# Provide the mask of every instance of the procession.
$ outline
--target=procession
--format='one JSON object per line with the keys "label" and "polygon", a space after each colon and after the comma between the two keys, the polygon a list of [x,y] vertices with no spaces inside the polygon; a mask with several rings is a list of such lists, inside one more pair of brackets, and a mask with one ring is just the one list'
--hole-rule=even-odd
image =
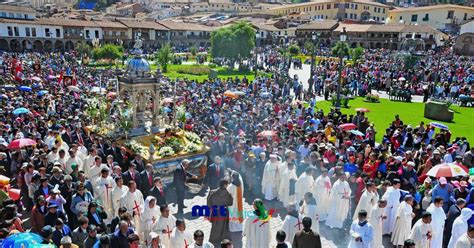
{"label": "procession", "polygon": [[[430,51],[408,67],[391,49],[369,49],[349,63],[328,47],[320,49],[317,60],[309,56],[311,66],[296,58],[290,59],[275,45],[264,46],[254,58],[238,62],[222,60],[213,62],[251,68],[252,77],[209,77],[202,81],[183,78],[171,78],[148,60],[152,55],[144,53],[141,38],[138,34],[132,47],[127,50],[121,66],[91,67],[77,50],[47,53],[1,51],[0,86],[0,239],[1,247],[158,248],[204,248],[223,247],[267,248],[343,247],[470,248],[474,246],[474,148],[471,144],[474,113],[471,102],[462,100],[473,96],[474,66],[468,58],[454,54],[451,46]],[[415,106],[439,105],[456,118],[454,122],[431,119],[426,115],[415,116]],[[204,55],[196,63],[209,63]],[[401,91],[409,95],[398,102]]]}

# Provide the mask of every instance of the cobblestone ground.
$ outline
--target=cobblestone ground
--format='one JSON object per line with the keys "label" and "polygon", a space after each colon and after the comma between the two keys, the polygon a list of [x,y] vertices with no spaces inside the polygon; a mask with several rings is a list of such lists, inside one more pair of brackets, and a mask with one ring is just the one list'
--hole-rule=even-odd
{"label": "cobblestone ground", "polygon": [[[193,232],[199,229],[205,233],[205,238],[207,241],[211,228],[210,222],[201,217],[193,217],[191,214],[191,207],[195,205],[206,205],[207,192],[199,195],[195,195],[192,199],[192,195],[186,195],[185,204],[187,207],[184,211],[184,218],[186,222],[187,229]],[[276,208],[277,212],[270,222],[271,227],[272,240],[277,231],[281,229],[283,220],[286,215],[286,211],[282,211],[282,205],[274,201],[270,202],[265,202],[266,206]],[[337,246],[332,240],[328,240],[325,235],[325,231],[329,231],[321,224],[321,235],[322,247],[326,248],[339,247],[344,247],[344,245],[340,242],[344,236],[343,232],[337,232],[343,235],[339,238],[334,237],[334,241],[339,239]],[[245,237],[241,240],[241,232],[237,233],[234,233],[233,239],[234,247],[239,248],[243,247],[241,242],[245,243]],[[253,200],[249,200],[249,195],[244,200],[244,210],[253,210],[252,206],[250,205]],[[177,213],[177,205],[170,204],[170,209],[172,213]],[[174,203],[174,192],[171,190],[168,195]],[[274,247],[276,242],[271,246]],[[177,217],[181,217],[176,215],[175,215]]]}

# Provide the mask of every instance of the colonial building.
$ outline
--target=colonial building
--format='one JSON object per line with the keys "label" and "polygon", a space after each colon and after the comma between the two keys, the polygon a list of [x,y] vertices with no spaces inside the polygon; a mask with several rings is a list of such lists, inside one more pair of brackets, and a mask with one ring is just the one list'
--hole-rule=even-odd
{"label": "colonial building", "polygon": [[212,27],[194,23],[179,22],[173,21],[158,21],[157,23],[167,28],[170,32],[169,36],[169,40],[172,46],[184,48],[183,47],[197,46],[200,47],[210,46],[210,36],[211,32],[217,29],[217,27]]}

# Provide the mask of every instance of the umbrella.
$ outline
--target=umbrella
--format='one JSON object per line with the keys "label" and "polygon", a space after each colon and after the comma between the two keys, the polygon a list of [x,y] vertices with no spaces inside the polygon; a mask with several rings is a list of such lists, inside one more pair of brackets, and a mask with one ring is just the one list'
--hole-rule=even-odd
{"label": "umbrella", "polygon": [[70,91],[77,92],[81,92],[81,88],[80,90],[77,86],[68,86],[68,88]]}
{"label": "umbrella", "polygon": [[20,232],[9,236],[3,241],[2,246],[2,247],[9,248],[32,248],[33,246],[37,247],[39,247],[35,245],[39,245],[42,243],[43,239],[41,236],[35,233],[31,232]]}
{"label": "umbrella", "polygon": [[163,99],[163,103],[172,103],[173,102],[173,98],[169,97]]}
{"label": "umbrella", "polygon": [[6,94],[2,94],[1,93],[0,98],[4,99],[8,99],[8,96]]}
{"label": "umbrella", "polygon": [[165,113],[171,113],[172,112],[171,108],[167,107],[165,107],[164,110]]}
{"label": "umbrella", "polygon": [[257,135],[259,136],[264,137],[272,137],[276,135],[276,132],[271,130],[266,130],[261,132]]}
{"label": "umbrella", "polygon": [[29,92],[33,89],[31,87],[25,86],[20,86],[19,89],[21,91]]}
{"label": "umbrella", "polygon": [[42,96],[48,94],[48,91],[46,90],[42,90],[38,92],[38,96]]}
{"label": "umbrella", "polygon": [[226,97],[233,99],[237,99],[239,96],[233,92],[229,91],[225,91],[223,95]]}
{"label": "umbrella", "polygon": [[357,130],[352,130],[349,132],[357,136],[363,136],[365,135],[361,132]]}
{"label": "umbrella", "polygon": [[272,95],[270,92],[262,92],[260,95],[263,97],[268,97]]}
{"label": "umbrella", "polygon": [[366,108],[356,108],[355,110],[358,112],[370,112],[370,110]]}
{"label": "umbrella", "polygon": [[36,76],[35,76],[30,79],[33,81],[41,81],[41,78],[40,78]]}
{"label": "umbrella", "polygon": [[10,178],[7,177],[3,175],[0,175],[0,185],[4,186],[9,184],[10,182]]}
{"label": "umbrella", "polygon": [[28,138],[20,138],[22,139],[17,139],[12,141],[8,146],[7,148],[10,149],[18,149],[29,146],[36,145],[36,141],[33,140]]}
{"label": "umbrella", "polygon": [[338,126],[340,127],[340,128],[344,130],[351,130],[357,128],[357,126],[355,124],[351,123],[345,123]]}
{"label": "umbrella", "polygon": [[92,87],[90,91],[95,93],[99,93],[101,90],[101,88],[96,86],[97,87]]}
{"label": "umbrella", "polygon": [[452,163],[445,163],[443,164],[439,164],[430,169],[427,174],[428,176],[437,177],[437,178],[442,177],[451,177],[464,176],[468,176],[468,172],[460,166],[456,164]]}
{"label": "umbrella", "polygon": [[430,126],[434,126],[433,127],[445,130],[449,130],[449,127],[443,124],[436,122],[432,122],[431,121]]}
{"label": "umbrella", "polygon": [[107,98],[111,99],[116,97],[117,95],[117,93],[115,92],[111,92],[107,93]]}
{"label": "umbrella", "polygon": [[233,93],[239,96],[247,95],[246,94],[246,93],[242,91],[233,91]]}
{"label": "umbrella", "polygon": [[405,81],[407,79],[405,77],[401,77],[397,80],[401,81]]}
{"label": "umbrella", "polygon": [[47,78],[48,80],[52,80],[56,78],[57,77],[53,75],[49,75]]}
{"label": "umbrella", "polygon": [[20,108],[18,108],[12,111],[14,112],[11,112],[15,115],[25,114],[31,112],[27,109],[22,107]]}
{"label": "umbrella", "polygon": [[8,90],[12,90],[16,88],[14,85],[7,85],[3,86],[3,87]]}

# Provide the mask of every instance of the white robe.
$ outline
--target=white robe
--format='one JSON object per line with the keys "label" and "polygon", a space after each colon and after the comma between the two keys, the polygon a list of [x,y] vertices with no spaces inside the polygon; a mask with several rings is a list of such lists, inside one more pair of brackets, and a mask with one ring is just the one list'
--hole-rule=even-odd
{"label": "white robe", "polygon": [[383,247],[383,236],[382,232],[383,222],[387,221],[382,218],[385,217],[385,209],[379,207],[377,203],[376,205],[371,208],[369,222],[373,228],[374,232],[373,231],[374,236],[373,240],[371,244],[371,248],[379,248]]}
{"label": "white robe", "polygon": [[[155,197],[151,196],[148,196],[145,201],[143,210],[140,217],[141,219],[141,229],[143,234],[142,238],[147,240],[147,244],[150,244],[151,240],[149,240],[149,234],[152,230],[153,227],[158,219],[160,215],[159,207],[155,205],[152,209],[149,206],[149,202]],[[155,201],[156,203],[156,198]]]}
{"label": "white robe", "polygon": [[459,238],[456,243],[455,248],[472,248],[474,246],[474,242],[470,240],[472,239],[466,233]]}
{"label": "white robe", "polygon": [[432,217],[431,227],[433,231],[433,236],[431,240],[431,243],[430,248],[442,248],[443,240],[444,224],[445,226],[446,215],[442,207],[436,207],[433,202],[427,209],[427,212],[431,213]]}
{"label": "white robe", "polygon": [[111,196],[112,194],[112,207],[114,216],[117,215],[118,215],[118,210],[120,207],[120,203],[123,195],[127,193],[129,189],[128,186],[122,185],[122,187],[120,187],[116,186],[112,191]]}
{"label": "white robe", "polygon": [[112,191],[115,186],[116,186],[115,182],[112,178],[112,177],[109,176],[105,178],[101,177],[96,180],[94,191],[94,195],[96,199],[98,199],[101,204],[104,208],[104,212],[105,211],[107,215],[107,219],[103,220],[108,225],[115,216],[112,206]]}
{"label": "white robe", "polygon": [[329,178],[330,177],[323,177],[321,174],[313,183],[312,188],[312,192],[317,202],[318,206],[318,211],[320,215],[320,219],[321,221],[325,221],[327,217],[330,207],[330,202],[331,182]]}
{"label": "white robe", "polygon": [[[409,238],[413,240],[416,244],[416,248],[430,248],[430,244],[431,242],[428,238],[428,232],[432,234],[432,239],[436,236],[433,236],[433,232],[431,224],[424,223],[422,219],[419,219],[415,224],[411,230]],[[443,236],[441,232],[441,240]]]}
{"label": "white robe", "polygon": [[95,156],[92,156],[88,155],[85,159],[83,164],[83,168],[82,169],[87,177],[90,178],[91,178],[91,169],[95,162]]}
{"label": "white robe", "polygon": [[299,203],[302,199],[303,201],[304,197],[305,193],[310,192],[311,192],[311,187],[314,181],[314,179],[312,175],[308,175],[307,173],[303,173],[297,180],[297,181],[295,185],[295,189],[296,193],[295,197],[296,203]]}
{"label": "white robe", "polygon": [[282,225],[282,229],[286,234],[286,236],[285,241],[286,241],[292,244],[296,232],[303,230],[302,218],[301,216],[295,217],[290,215],[286,215]]}
{"label": "white robe", "polygon": [[296,180],[297,178],[295,169],[292,170],[286,169],[283,174],[282,174],[279,188],[278,193],[279,200],[283,203],[283,206],[287,207],[288,205],[292,203],[296,203],[295,200],[295,194],[291,195],[290,194],[290,180],[292,179]]}
{"label": "white robe", "polygon": [[393,245],[403,245],[405,240],[409,238],[411,228],[412,218],[412,206],[408,204],[404,201],[399,206],[397,212],[396,218],[395,227],[392,234],[391,241]]}
{"label": "white robe", "polygon": [[94,166],[90,168],[90,174],[89,178],[93,187],[97,186],[96,185],[97,180],[100,176],[101,168],[103,167],[99,166]]}
{"label": "white robe", "polygon": [[303,217],[307,217],[311,218],[312,222],[312,224],[311,229],[315,232],[320,233],[319,221],[319,217],[317,205],[309,205],[305,203],[304,203],[302,207],[302,213]]}
{"label": "white robe", "polygon": [[370,217],[370,211],[374,205],[378,202],[378,196],[376,193],[365,190],[361,196],[361,197],[354,212],[353,220],[357,220],[359,211],[363,210],[367,211],[368,214],[367,219],[371,218]]}
{"label": "white robe", "polygon": [[[368,223],[367,223],[363,226],[359,226],[358,220],[356,220],[351,224],[350,233],[351,238],[349,243],[348,248],[369,248],[372,242],[373,238],[373,227]],[[362,238],[362,242],[358,242],[355,240],[358,236]]]}
{"label": "white robe", "polygon": [[193,241],[193,236],[190,232],[186,230],[182,232],[178,230],[175,228],[171,237],[170,247],[175,248],[189,248]]}
{"label": "white robe", "polygon": [[204,241],[202,246],[200,246],[196,244],[195,243],[194,241],[190,246],[190,248],[214,248],[214,245],[211,243]]}
{"label": "white robe", "polygon": [[273,163],[269,160],[266,164],[265,166],[263,175],[262,180],[262,192],[265,196],[266,201],[267,200],[272,200],[277,196],[279,183],[279,179],[281,174],[280,170],[281,162],[277,161],[278,162]]}
{"label": "white robe", "polygon": [[245,219],[244,224],[243,236],[247,237],[246,238],[245,247],[249,247],[268,248],[270,247],[271,239],[272,237],[270,233],[270,223],[265,221],[265,223],[260,220],[254,223],[257,218],[256,216],[250,216]]}
{"label": "white robe", "polygon": [[133,193],[129,191],[123,195],[121,201],[120,206],[126,208],[128,213],[131,215],[135,225],[136,230],[136,233],[141,233],[140,215],[144,206],[144,201],[142,193],[137,189]]}
{"label": "white robe", "polygon": [[166,247],[170,247],[171,241],[171,235],[176,223],[176,219],[173,215],[169,215],[169,217],[168,218],[161,216],[159,217],[157,222],[155,224],[152,229],[152,231],[156,232],[160,237],[161,243]]}
{"label": "white robe", "polygon": [[468,228],[468,224],[467,222],[470,218],[472,215],[473,211],[467,208],[465,208],[461,211],[461,215],[454,220],[451,235],[451,237],[449,241],[448,248],[454,248],[456,243],[461,236],[467,233]]}
{"label": "white robe", "polygon": [[350,197],[351,193],[350,187],[347,181],[337,180],[334,184],[331,190],[330,199],[330,204],[331,208],[330,208],[326,222],[326,226],[327,225],[332,228],[342,228],[345,220],[347,219],[350,206],[350,199],[344,197]]}
{"label": "white robe", "polygon": [[[232,184],[231,184],[227,187],[227,191],[232,195],[233,200],[233,204],[229,208],[230,211],[233,211],[231,215],[230,214],[229,227],[230,232],[241,232],[243,229],[243,220],[242,223],[239,221],[238,204],[238,200],[237,191],[238,187],[236,185]],[[242,198],[243,198],[244,190],[244,186],[241,178],[240,177],[241,184],[239,187],[241,187],[242,194]],[[240,199],[242,203],[242,207],[243,209],[244,200]]]}
{"label": "white robe", "polygon": [[385,193],[382,198],[387,200],[387,205],[385,209],[385,213],[387,217],[386,221],[384,221],[383,232],[383,234],[389,234],[393,232],[395,226],[395,222],[397,214],[397,211],[400,204],[400,190],[392,187],[388,187],[386,192]]}

